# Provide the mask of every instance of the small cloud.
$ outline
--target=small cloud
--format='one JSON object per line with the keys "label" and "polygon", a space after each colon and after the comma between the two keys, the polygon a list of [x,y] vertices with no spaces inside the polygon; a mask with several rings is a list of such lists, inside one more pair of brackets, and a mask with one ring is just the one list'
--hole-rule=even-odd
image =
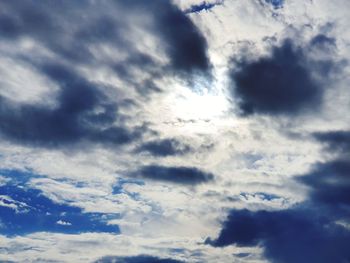
{"label": "small cloud", "polygon": [[73,225],[71,223],[66,221],[60,220],[59,219],[56,223],[56,224],[61,225],[68,226]]}

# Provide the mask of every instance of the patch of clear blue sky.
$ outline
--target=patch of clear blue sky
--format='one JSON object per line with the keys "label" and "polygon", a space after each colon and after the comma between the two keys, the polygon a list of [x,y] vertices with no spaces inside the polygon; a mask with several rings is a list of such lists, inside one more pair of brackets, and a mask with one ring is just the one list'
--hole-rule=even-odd
{"label": "patch of clear blue sky", "polygon": [[108,225],[106,220],[112,216],[116,217],[119,215],[111,215],[99,213],[84,213],[81,208],[64,204],[56,203],[45,196],[40,190],[31,188],[24,182],[26,178],[35,176],[28,173],[24,173],[17,171],[1,171],[1,175],[10,179],[5,185],[0,186],[0,196],[2,196],[2,201],[3,205],[0,205],[0,233],[9,236],[26,234],[43,231],[48,232],[67,233],[71,234],[87,232],[105,232],[119,234],[120,232],[119,227],[115,225]]}
{"label": "patch of clear blue sky", "polygon": [[265,0],[266,2],[272,5],[276,8],[281,8],[283,6],[284,2],[284,0]]}
{"label": "patch of clear blue sky", "polygon": [[185,13],[198,13],[202,11],[207,11],[211,9],[217,5],[220,5],[224,2],[222,1],[218,1],[211,3],[204,1],[200,4],[196,5],[192,5],[189,9],[185,10]]}

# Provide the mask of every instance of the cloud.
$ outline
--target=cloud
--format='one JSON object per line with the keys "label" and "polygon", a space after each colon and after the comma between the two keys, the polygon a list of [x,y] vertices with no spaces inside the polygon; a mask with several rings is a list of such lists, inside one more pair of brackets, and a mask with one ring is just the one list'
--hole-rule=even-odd
{"label": "cloud", "polygon": [[60,220],[59,219],[56,223],[56,224],[69,226],[72,225],[71,223],[66,221]]}
{"label": "cloud", "polygon": [[175,139],[165,139],[161,140],[156,140],[147,142],[141,145],[137,150],[137,152],[148,152],[153,155],[156,156],[163,156],[161,157],[176,155],[182,155],[187,153],[191,151],[191,147],[182,143]]}
{"label": "cloud", "polygon": [[[306,54],[307,50],[295,45],[291,39],[287,39],[279,46],[274,46],[271,51],[271,54],[254,60],[243,59],[237,62],[231,71],[230,76],[235,86],[232,90],[233,96],[238,102],[242,115],[260,114],[275,115],[295,115],[303,112],[307,110],[318,108],[321,104],[324,91],[322,85],[313,75],[317,67],[317,63],[311,63]],[[328,60],[323,62],[330,66],[332,63]],[[324,73],[324,77],[328,76]]]}
{"label": "cloud", "polygon": [[150,256],[144,255],[140,255],[138,256],[122,257],[118,257],[108,256],[103,258],[96,261],[96,263],[144,263],[179,263],[184,262],[173,259],[167,258],[161,258]]}
{"label": "cloud", "polygon": [[132,174],[133,176],[140,177],[147,179],[156,180],[174,183],[179,184],[190,185],[194,185],[208,182],[214,179],[214,175],[210,173],[205,172],[193,167],[171,167],[156,165],[149,165],[142,167],[137,171]]}

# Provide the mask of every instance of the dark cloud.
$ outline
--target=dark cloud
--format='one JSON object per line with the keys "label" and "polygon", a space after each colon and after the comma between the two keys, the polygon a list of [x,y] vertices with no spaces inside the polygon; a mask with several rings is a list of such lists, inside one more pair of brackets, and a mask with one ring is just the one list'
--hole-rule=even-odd
{"label": "dark cloud", "polygon": [[0,228],[0,233],[10,236],[17,235],[23,235],[36,232],[54,232],[65,233],[100,232],[105,232],[119,234],[119,228],[115,225],[108,225],[107,222],[101,221],[101,214],[97,213],[84,213],[80,208],[64,204],[59,204],[44,196],[41,191],[27,187],[27,185],[14,183],[12,181],[4,185],[0,185],[0,218],[2,225]]}
{"label": "dark cloud", "polygon": [[[234,97],[238,102],[242,115],[258,114],[279,115],[294,115],[309,109],[317,109],[320,105],[322,101],[323,89],[322,85],[313,76],[314,71],[317,70],[317,65],[308,59],[303,49],[294,45],[291,39],[287,39],[279,46],[273,47],[270,55],[256,60],[243,59],[237,62],[232,70],[230,75],[235,87],[232,91]],[[324,65],[332,65],[330,61],[326,60]]]}
{"label": "dark cloud", "polygon": [[136,152],[148,152],[153,155],[158,156],[163,156],[161,157],[176,155],[182,155],[187,153],[191,151],[191,147],[180,142],[174,139],[164,139],[162,140],[156,140],[145,143],[138,148]]}
{"label": "dark cloud", "polygon": [[52,80],[56,82],[60,87],[57,106],[51,108],[31,104],[15,105],[3,97],[0,98],[1,102],[0,111],[0,133],[8,139],[21,143],[42,146],[58,146],[63,144],[74,143],[83,140],[98,142],[117,144],[121,144],[129,142],[138,137],[139,133],[135,131],[130,131],[126,128],[113,125],[117,121],[118,113],[117,115],[118,107],[113,103],[109,102],[105,95],[96,87],[96,84],[89,82],[68,68],[61,65],[50,65],[41,66],[41,71]]}
{"label": "dark cloud", "polygon": [[194,185],[202,183],[208,182],[214,179],[213,174],[205,172],[193,167],[171,167],[156,165],[149,165],[141,167],[138,171],[132,173],[133,176],[140,177],[147,179],[155,180],[187,185]]}
{"label": "dark cloud", "polygon": [[166,258],[165,259],[152,256],[142,255],[138,255],[140,256],[121,257],[115,256],[108,256],[100,259],[95,262],[98,263],[180,263],[184,261],[179,261],[174,259]]}

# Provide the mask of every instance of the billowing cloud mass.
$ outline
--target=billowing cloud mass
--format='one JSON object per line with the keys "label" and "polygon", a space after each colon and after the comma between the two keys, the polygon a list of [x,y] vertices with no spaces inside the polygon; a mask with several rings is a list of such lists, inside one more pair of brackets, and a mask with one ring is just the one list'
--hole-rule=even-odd
{"label": "billowing cloud mass", "polygon": [[268,0],[235,1],[227,0],[90,0],[82,1],[56,0],[38,1],[2,0],[0,4],[0,262],[133,262],[246,263],[349,262],[350,224],[350,103],[349,74],[350,44],[348,11],[350,6],[349,0],[326,1]]}

